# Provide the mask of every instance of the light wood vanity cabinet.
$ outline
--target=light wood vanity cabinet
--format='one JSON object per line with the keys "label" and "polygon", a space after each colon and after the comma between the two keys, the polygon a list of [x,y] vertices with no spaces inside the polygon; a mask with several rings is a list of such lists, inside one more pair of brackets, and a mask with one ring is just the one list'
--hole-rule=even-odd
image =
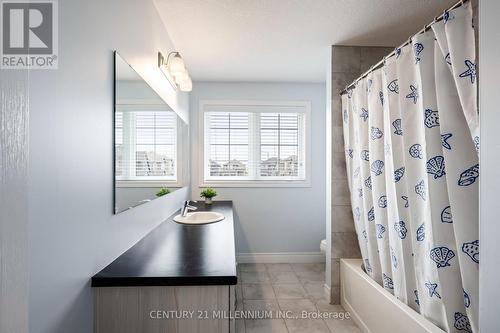
{"label": "light wood vanity cabinet", "polygon": [[220,333],[229,333],[235,332],[235,324],[230,315],[235,310],[235,286],[174,286],[172,287],[114,287],[96,288],[94,298],[95,333]]}
{"label": "light wood vanity cabinet", "polygon": [[223,221],[211,224],[192,226],[178,224],[172,221],[173,215],[91,279],[94,292],[94,333],[235,333],[235,322],[233,318],[236,302],[235,284],[237,284],[232,204],[229,200],[206,206],[202,203],[197,204],[199,210],[211,210],[223,213],[226,217]]}

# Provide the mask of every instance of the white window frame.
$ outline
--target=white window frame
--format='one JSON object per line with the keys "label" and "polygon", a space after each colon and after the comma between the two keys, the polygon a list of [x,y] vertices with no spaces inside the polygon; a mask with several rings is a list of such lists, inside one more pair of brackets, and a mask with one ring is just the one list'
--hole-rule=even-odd
{"label": "white window frame", "polygon": [[[199,137],[200,143],[198,146],[198,157],[199,155],[198,165],[199,187],[214,187],[255,188],[262,187],[311,187],[311,101],[280,101],[258,100],[200,100],[199,105]],[[215,107],[222,106],[226,109],[232,106],[240,109],[246,107],[269,107],[269,109],[277,109],[281,107],[289,109],[295,107],[301,111],[297,111],[305,115],[304,134],[305,141],[304,145],[305,153],[305,179],[299,180],[280,179],[264,180],[205,180],[205,113],[208,107]],[[274,111],[265,111],[269,113]]]}
{"label": "white window frame", "polygon": [[[176,180],[169,180],[153,179],[155,180],[139,179],[135,180],[131,179],[123,180],[125,179],[118,179],[115,174],[115,187],[120,188],[152,188],[161,187],[178,188],[182,187],[181,175],[182,171],[180,163],[180,159],[182,152],[180,152],[181,147],[179,143],[182,138],[180,122],[180,118],[176,113],[177,120],[176,163]],[[146,109],[149,111],[156,111],[175,112],[164,104],[158,104],[156,100],[120,100],[115,107],[116,111],[134,110],[138,108],[141,109]]]}

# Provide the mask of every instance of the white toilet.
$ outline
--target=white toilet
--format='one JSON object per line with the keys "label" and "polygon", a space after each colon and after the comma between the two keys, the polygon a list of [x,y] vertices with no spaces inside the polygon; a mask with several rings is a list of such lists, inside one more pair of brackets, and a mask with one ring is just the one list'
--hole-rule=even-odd
{"label": "white toilet", "polygon": [[321,241],[320,244],[320,251],[324,254],[326,254],[326,248],[327,246],[326,239],[325,239]]}

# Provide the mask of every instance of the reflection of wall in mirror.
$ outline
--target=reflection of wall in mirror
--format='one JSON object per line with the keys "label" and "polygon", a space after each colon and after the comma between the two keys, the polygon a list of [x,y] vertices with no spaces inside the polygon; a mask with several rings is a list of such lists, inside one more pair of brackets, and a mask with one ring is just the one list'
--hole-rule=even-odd
{"label": "reflection of wall in mirror", "polygon": [[[153,200],[157,198],[156,194],[162,187],[118,187],[115,189],[116,193],[116,203],[115,208],[116,212],[121,212],[128,209]],[[172,192],[180,188],[178,187],[171,187],[165,186]]]}
{"label": "reflection of wall in mirror", "polygon": [[122,79],[115,82],[116,93],[115,120],[115,211],[120,212],[153,200],[157,198],[156,194],[163,186],[172,191],[182,187],[182,175],[178,176],[178,139],[183,140],[181,120],[177,115],[126,62],[118,58],[117,63],[123,62],[117,66],[117,77]]}
{"label": "reflection of wall in mirror", "polygon": [[129,80],[120,80],[116,82],[116,104],[130,104],[131,101],[145,101],[144,105],[145,104],[150,104],[163,105],[166,107],[170,108],[150,87],[148,84],[143,81]]}

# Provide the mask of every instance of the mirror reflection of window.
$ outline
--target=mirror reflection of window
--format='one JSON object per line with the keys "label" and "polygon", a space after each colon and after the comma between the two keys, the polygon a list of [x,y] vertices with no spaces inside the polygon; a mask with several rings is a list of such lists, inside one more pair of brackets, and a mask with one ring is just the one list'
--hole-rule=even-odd
{"label": "mirror reflection of window", "polygon": [[138,111],[139,107],[135,107],[130,110],[117,106],[115,117],[115,125],[116,137],[115,141],[116,157],[116,180],[144,180],[177,181],[177,115],[172,111],[150,111],[151,107]]}
{"label": "mirror reflection of window", "polygon": [[119,54],[115,52],[114,139],[114,170],[115,175],[114,188],[114,213],[122,212],[164,196],[168,195],[178,189],[186,186],[189,173],[189,165],[188,126],[165,101]]}

